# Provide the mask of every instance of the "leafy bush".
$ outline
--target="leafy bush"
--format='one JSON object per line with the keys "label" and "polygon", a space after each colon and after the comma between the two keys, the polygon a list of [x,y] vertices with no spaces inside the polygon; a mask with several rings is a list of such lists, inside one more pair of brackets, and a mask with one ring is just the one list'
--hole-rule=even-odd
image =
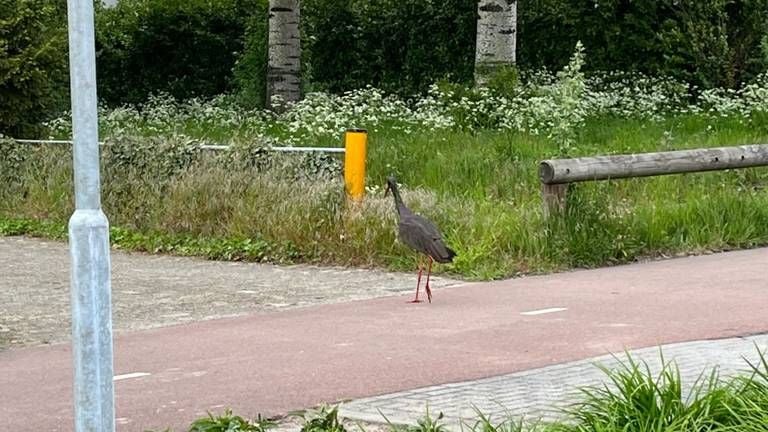
{"label": "leafy bush", "polygon": [[136,103],[142,102],[152,93],[166,92],[177,98],[210,97],[233,89],[232,69],[243,47],[243,37],[250,12],[259,10],[256,6],[264,3],[257,0],[121,0],[115,8],[100,9],[97,15],[97,64],[99,75],[99,95],[109,104]]}
{"label": "leafy bush", "polygon": [[511,66],[500,66],[494,71],[489,78],[486,86],[494,92],[494,93],[502,96],[513,97],[516,89],[520,83],[520,76],[517,67]]}
{"label": "leafy bush", "polygon": [[[559,69],[567,64],[571,49],[580,40],[591,60],[587,71],[621,71],[670,76],[704,87],[734,86],[750,80],[768,67],[761,52],[761,41],[766,32],[768,17],[768,0],[660,0],[594,0],[579,2],[563,0],[519,0],[518,63],[523,69]],[[433,0],[379,1],[345,0],[308,0],[303,3],[304,47],[308,52],[312,79],[320,89],[339,92],[371,85],[403,95],[426,90],[433,82],[446,78],[459,82],[471,82],[474,63],[476,0],[454,0],[439,2]]]}
{"label": "leafy bush", "polygon": [[0,183],[8,186],[8,188],[12,188],[20,182],[19,174],[25,169],[25,164],[28,155],[27,148],[11,140],[0,137]]}
{"label": "leafy bush", "polygon": [[336,92],[373,85],[400,94],[410,94],[424,90],[435,81],[448,77],[455,81],[471,82],[473,74],[475,18],[476,0],[381,0],[377,1],[357,0],[308,0],[302,3],[305,47],[310,53],[311,78],[321,88]]}
{"label": "leafy bush", "polygon": [[566,61],[570,47],[578,40],[582,41],[591,60],[589,70],[634,71],[656,75],[667,75],[706,87],[733,86],[750,80],[768,66],[760,56],[760,39],[766,31],[765,23],[768,18],[768,0],[715,0],[711,1],[689,0],[608,0],[577,2],[558,0],[520,0],[519,58],[522,66],[531,67],[542,66],[560,68]]}
{"label": "leafy bush", "polygon": [[[543,67],[553,70],[565,67],[576,41],[582,41],[590,61],[584,72],[619,70],[672,77],[706,88],[721,86],[733,87],[753,79],[768,67],[764,49],[768,18],[768,0],[635,0],[609,0],[578,2],[562,0],[519,0],[519,66],[523,71]],[[250,107],[263,107],[267,58],[268,0],[171,0],[122,0],[117,7],[98,12],[100,95],[111,104],[141,102],[148,94],[164,91],[176,97],[209,96],[236,89],[241,103]],[[305,92],[325,90],[337,93],[371,85],[403,96],[425,91],[439,79],[468,84],[473,78],[477,2],[473,0],[305,0],[302,4],[302,78]],[[515,81],[514,70],[495,82],[494,87],[508,92]]]}
{"label": "leafy bush", "polygon": [[768,70],[768,51],[764,51],[768,48],[768,0],[743,0],[735,1],[727,1],[725,8],[728,19],[726,24],[728,39],[728,74],[725,84],[731,85],[749,81]]}
{"label": "leafy bush", "polygon": [[[350,125],[366,128],[375,133],[381,130],[402,132],[408,135],[441,131],[478,131],[492,129],[547,137],[559,144],[562,152],[572,151],[579,137],[578,131],[585,121],[598,118],[655,120],[662,121],[670,115],[690,114],[713,118],[724,117],[755,126],[761,125],[768,115],[768,74],[760,75],[750,84],[737,89],[694,90],[690,85],[678,80],[626,73],[598,74],[587,77],[584,70],[589,62],[578,44],[568,65],[556,74],[523,72],[517,81],[511,68],[506,75],[509,86],[479,89],[443,81],[431,86],[426,95],[416,99],[405,99],[371,87],[338,95],[323,93],[312,93],[285,113],[279,115],[258,109],[248,109],[232,104],[230,98],[220,97],[209,101],[191,100],[181,102],[167,97],[154,97],[141,106],[126,106],[115,109],[102,108],[100,112],[100,129],[104,135],[168,136],[180,134],[211,142],[248,142],[299,145],[312,143],[337,146],[343,133]],[[64,138],[71,134],[71,120],[67,115],[48,123],[52,136]]]}
{"label": "leafy bush", "polygon": [[762,38],[761,47],[763,58],[764,63],[768,65],[768,31],[765,36]]}
{"label": "leafy bush", "polygon": [[234,78],[239,100],[245,107],[264,107],[266,100],[266,79],[268,55],[268,0],[253,1],[255,9],[250,12],[250,18],[245,29],[244,46],[243,52],[236,62],[234,70]]}
{"label": "leafy bush", "polygon": [[66,68],[67,64],[66,37],[66,2],[62,0],[3,0],[0,4],[0,135],[19,137],[32,137],[40,132],[39,124],[53,115],[66,103],[68,92]]}
{"label": "leafy bush", "polygon": [[267,144],[278,144],[271,140],[266,139],[261,142],[246,144],[238,143],[233,145],[226,151],[217,156],[218,161],[233,168],[243,170],[250,170],[262,172],[279,172],[281,177],[298,181],[331,181],[341,178],[342,174],[341,159],[325,153],[315,152],[283,153],[267,150]]}
{"label": "leafy bush", "polygon": [[12,140],[0,137],[0,184],[3,185],[0,189],[0,200],[9,199],[12,197],[25,194],[25,187],[23,179],[26,173],[30,172],[30,150],[27,146],[19,144]]}
{"label": "leafy bush", "polygon": [[127,175],[134,176],[158,184],[165,184],[176,176],[189,168],[200,159],[201,153],[200,143],[195,140],[183,138],[143,138],[126,136],[109,139],[104,150],[105,167],[106,175],[110,176],[119,184],[128,183],[119,179]]}
{"label": "leafy bush", "polygon": [[[584,72],[613,70],[668,76],[706,88],[738,86],[757,78],[768,66],[768,0],[635,0],[608,0],[577,2],[562,0],[519,0],[519,59],[521,71],[545,67],[553,71],[566,65],[575,42],[582,41],[589,59]],[[240,102],[249,107],[263,106],[267,52],[267,0],[121,0],[115,8],[97,8],[97,48],[100,97],[110,105],[143,102],[149,94],[165,92],[177,98],[206,97],[237,90]],[[339,92],[371,85],[402,96],[427,91],[435,81],[471,82],[473,77],[476,0],[307,0],[302,3],[303,81],[305,89]],[[7,134],[34,135],[40,122],[67,103],[65,1],[11,0],[2,3],[2,15],[12,18],[0,22],[0,132]],[[494,88],[508,93],[515,87],[513,71],[495,82]]]}

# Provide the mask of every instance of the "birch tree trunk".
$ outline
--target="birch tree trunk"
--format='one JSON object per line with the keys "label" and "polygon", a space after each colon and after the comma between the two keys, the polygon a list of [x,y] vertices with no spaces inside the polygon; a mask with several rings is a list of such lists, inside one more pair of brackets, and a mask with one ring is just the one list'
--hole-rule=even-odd
{"label": "birch tree trunk", "polygon": [[301,99],[300,78],[300,61],[301,53],[299,24],[300,20],[300,0],[269,0],[269,27],[268,50],[267,85],[267,106],[272,109],[281,110],[286,102],[297,102]]}
{"label": "birch tree trunk", "polygon": [[517,0],[478,0],[478,17],[476,41],[475,76],[475,81],[478,86],[486,85],[489,79],[498,68],[515,65],[516,59],[517,6]]}

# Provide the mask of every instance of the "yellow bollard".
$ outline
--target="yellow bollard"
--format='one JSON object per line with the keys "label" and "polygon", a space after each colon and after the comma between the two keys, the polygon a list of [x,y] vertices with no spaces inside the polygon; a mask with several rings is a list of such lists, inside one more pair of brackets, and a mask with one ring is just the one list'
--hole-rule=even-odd
{"label": "yellow bollard", "polygon": [[366,164],[367,142],[367,131],[363,129],[348,129],[345,134],[345,153],[344,174],[346,190],[349,198],[354,201],[361,202],[365,193],[365,180]]}

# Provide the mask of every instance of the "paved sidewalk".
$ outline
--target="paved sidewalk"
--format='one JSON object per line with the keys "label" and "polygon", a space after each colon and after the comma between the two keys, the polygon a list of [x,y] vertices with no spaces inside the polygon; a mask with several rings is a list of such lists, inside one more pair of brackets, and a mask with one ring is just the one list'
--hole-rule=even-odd
{"label": "paved sidewalk", "polygon": [[[446,426],[459,430],[462,423],[472,425],[477,418],[474,406],[497,422],[510,417],[535,421],[539,419],[550,420],[563,416],[561,411],[580,398],[579,388],[601,385],[606,382],[606,376],[600,367],[612,370],[620,369],[627,358],[626,352],[609,355],[484,379],[433,386],[356,400],[342,405],[339,413],[348,419],[370,422],[383,422],[383,416],[395,423],[413,424],[425,415],[427,405],[432,415],[443,413]],[[750,337],[690,342],[633,350],[628,353],[633,361],[647,365],[655,376],[662,370],[661,351],[665,363],[673,362],[678,368],[687,392],[702,374],[717,369],[721,377],[751,373],[750,365],[760,365],[760,352],[768,352],[768,334]]]}
{"label": "paved sidewalk", "polygon": [[[259,311],[275,311],[307,306],[398,295],[415,289],[415,274],[392,273],[359,269],[325,268],[309,266],[280,266],[250,263],[208,261],[203,259],[128,253],[112,250],[113,318],[116,332],[145,329],[212,319],[237,316]],[[12,346],[29,346],[66,341],[70,339],[69,257],[68,244],[21,237],[0,237],[0,350]],[[436,287],[459,284],[459,282],[437,277],[433,280]]]}

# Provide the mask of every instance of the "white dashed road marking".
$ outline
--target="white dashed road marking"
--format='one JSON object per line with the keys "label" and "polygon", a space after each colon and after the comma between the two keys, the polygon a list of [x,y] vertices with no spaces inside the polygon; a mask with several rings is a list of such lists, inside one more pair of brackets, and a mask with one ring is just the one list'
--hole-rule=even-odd
{"label": "white dashed road marking", "polygon": [[113,381],[117,381],[126,379],[137,378],[151,375],[150,373],[142,372],[137,372],[133,373],[125,374],[121,375],[117,375],[113,377]]}
{"label": "white dashed road marking", "polygon": [[553,313],[566,311],[569,309],[565,308],[549,308],[547,309],[543,309],[524,312],[521,313],[521,315],[530,316],[532,316]]}

